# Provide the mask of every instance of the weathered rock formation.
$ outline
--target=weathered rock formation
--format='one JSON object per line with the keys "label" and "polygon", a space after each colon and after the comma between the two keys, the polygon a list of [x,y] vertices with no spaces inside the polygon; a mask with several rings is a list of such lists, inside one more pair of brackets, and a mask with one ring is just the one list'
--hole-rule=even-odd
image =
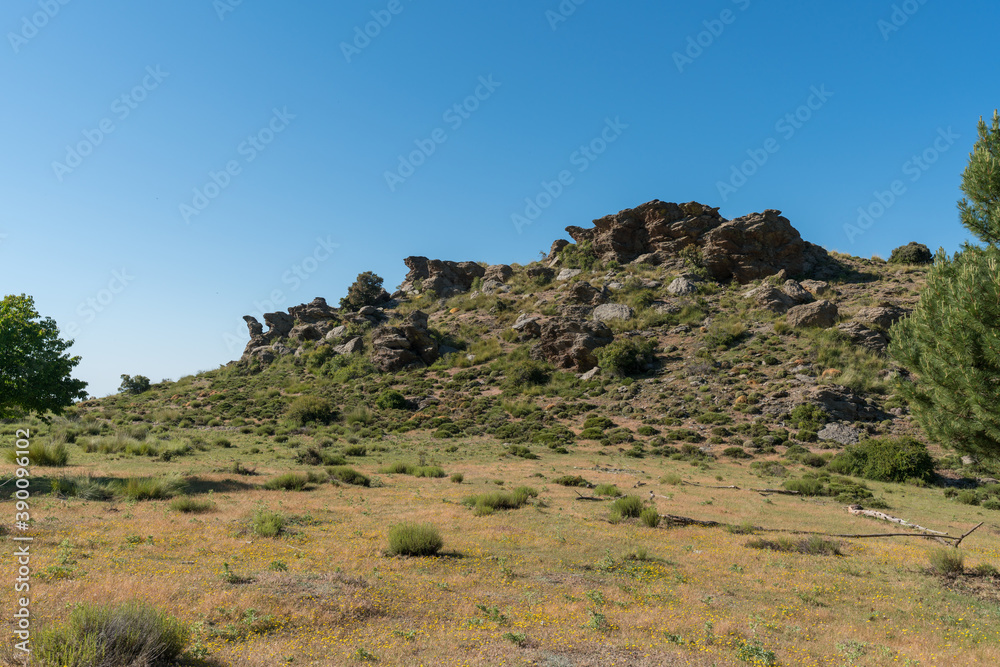
{"label": "weathered rock formation", "polygon": [[376,329],[372,338],[372,363],[383,372],[393,372],[412,367],[423,367],[431,364],[439,358],[439,345],[428,333],[428,316],[420,311],[412,312],[402,326],[381,326]]}
{"label": "weathered rock formation", "polygon": [[475,279],[484,277],[486,269],[474,262],[457,262],[437,260],[431,260],[425,257],[412,256],[404,259],[404,263],[410,270],[399,289],[406,293],[414,293],[420,291],[432,291],[441,297],[449,297],[469,290]]}
{"label": "weathered rock formation", "polygon": [[621,264],[635,261],[657,265],[677,261],[679,252],[690,247],[700,253],[702,263],[716,280],[736,280],[743,283],[775,274],[784,268],[789,275],[810,275],[831,261],[825,250],[805,241],[779,211],[771,209],[728,221],[720,216],[717,209],[694,202],[680,204],[654,201],[595,220],[593,228],[567,227],[567,232],[579,244],[587,241],[602,261],[616,261]]}
{"label": "weathered rock formation", "polygon": [[593,351],[612,342],[614,334],[603,322],[578,320],[563,318],[554,318],[541,325],[540,342],[532,349],[532,356],[537,359],[549,361],[558,368],[573,369],[579,372],[585,372],[597,366],[597,359]]}

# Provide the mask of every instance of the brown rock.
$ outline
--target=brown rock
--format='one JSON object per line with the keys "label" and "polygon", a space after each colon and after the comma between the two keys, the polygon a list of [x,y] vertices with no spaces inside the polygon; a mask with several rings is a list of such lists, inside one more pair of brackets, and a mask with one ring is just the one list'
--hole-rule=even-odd
{"label": "brown rock", "polygon": [[884,330],[888,330],[893,324],[909,314],[910,311],[891,304],[881,304],[877,306],[862,308],[854,315],[854,320],[864,325]]}
{"label": "brown rock", "polygon": [[793,307],[788,311],[787,318],[788,324],[794,327],[813,327],[828,328],[834,325],[838,316],[838,307],[828,300],[822,300],[814,303],[804,304]]}
{"label": "brown rock", "polygon": [[579,372],[585,372],[597,366],[597,359],[593,350],[613,342],[613,333],[603,322],[574,320],[562,318],[553,318],[541,326],[541,341],[532,349],[532,357],[547,360],[559,368],[573,369]]}
{"label": "brown rock", "polygon": [[887,348],[888,342],[884,335],[879,332],[875,331],[856,321],[852,321],[839,324],[837,328],[841,332],[845,334],[854,344],[861,346],[877,354],[884,354]]}
{"label": "brown rock", "polygon": [[420,281],[420,291],[432,291],[442,298],[452,296],[470,289],[475,278],[483,278],[486,269],[474,262],[457,262],[437,260],[430,260],[426,257],[412,256],[404,259],[404,263],[410,270],[401,286],[401,290],[408,293],[417,292],[416,283]]}
{"label": "brown rock", "polygon": [[513,277],[514,273],[513,269],[511,266],[504,264],[492,265],[486,268],[483,280],[493,280],[504,285]]}

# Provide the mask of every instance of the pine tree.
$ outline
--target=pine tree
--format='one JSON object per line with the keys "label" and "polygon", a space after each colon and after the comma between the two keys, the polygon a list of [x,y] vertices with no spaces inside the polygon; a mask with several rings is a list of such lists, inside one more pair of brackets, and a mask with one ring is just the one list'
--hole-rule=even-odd
{"label": "pine tree", "polygon": [[952,258],[939,249],[914,313],[896,324],[890,331],[889,354],[913,375],[899,383],[899,391],[909,402],[912,413],[932,440],[978,458],[1000,460],[1000,246],[1000,116],[995,111],[991,130],[980,118],[979,135],[963,176],[962,189],[966,196],[958,203],[962,224],[986,244],[983,248],[966,244]]}
{"label": "pine tree", "polygon": [[1000,114],[995,109],[991,129],[981,117],[978,126],[979,138],[970,156],[969,163],[963,175],[961,189],[967,195],[958,204],[963,225],[984,242],[993,245],[1000,243]]}
{"label": "pine tree", "polygon": [[356,281],[349,287],[347,295],[340,300],[340,308],[356,311],[365,306],[377,304],[384,293],[383,284],[383,279],[371,271],[367,271],[358,275]]}

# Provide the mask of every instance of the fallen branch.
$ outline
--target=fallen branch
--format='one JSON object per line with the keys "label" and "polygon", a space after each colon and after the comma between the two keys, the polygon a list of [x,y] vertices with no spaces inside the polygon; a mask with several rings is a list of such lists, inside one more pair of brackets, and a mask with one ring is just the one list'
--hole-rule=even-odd
{"label": "fallen branch", "polygon": [[684,526],[689,525],[695,525],[707,527],[721,526],[726,525],[719,522],[713,521],[700,520],[681,516],[665,514],[661,514],[660,518],[671,524]]}
{"label": "fallen branch", "polygon": [[577,491],[575,491],[577,495],[576,500],[593,501],[602,501],[606,499],[595,496],[585,496],[581,494]]}
{"label": "fallen branch", "polygon": [[762,495],[777,494],[788,495],[792,495],[797,496],[802,494],[798,491],[794,491],[783,489],[770,489],[764,488],[766,489],[750,489]]}
{"label": "fallen branch", "polygon": [[851,505],[847,507],[849,514],[867,516],[873,518],[887,521],[925,532],[942,536],[948,534],[928,529],[900,518],[889,515],[885,513],[874,510],[866,510],[860,505]]}
{"label": "fallen branch", "polygon": [[682,481],[681,484],[683,485],[694,486],[703,488],[718,489],[728,489],[741,490],[740,487],[734,485],[728,486],[721,486],[705,485],[686,481]]}

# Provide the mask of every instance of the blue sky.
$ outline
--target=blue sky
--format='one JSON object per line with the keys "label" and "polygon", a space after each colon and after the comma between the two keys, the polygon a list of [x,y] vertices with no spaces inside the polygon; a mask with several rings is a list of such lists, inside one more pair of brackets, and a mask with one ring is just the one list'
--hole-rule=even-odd
{"label": "blue sky", "polygon": [[960,178],[976,136],[976,122],[1000,104],[995,62],[995,26],[1000,24],[1000,6],[993,3],[861,0],[821,3],[716,0],[696,3],[578,0],[501,3],[392,0],[285,3],[243,0],[106,0],[11,0],[0,6],[0,69],[5,92],[0,107],[0,281],[4,294],[30,293],[42,315],[54,317],[83,360],[77,372],[95,396],[115,392],[122,373],[174,379],[236,359],[248,337],[241,316],[325,297],[334,304],[360,271],[375,270],[392,290],[405,276],[404,256],[527,263],[573,226],[654,199],[716,205],[727,218],[776,207],[813,243],[866,258],[913,240],[952,251],[968,238],[956,215]]}

